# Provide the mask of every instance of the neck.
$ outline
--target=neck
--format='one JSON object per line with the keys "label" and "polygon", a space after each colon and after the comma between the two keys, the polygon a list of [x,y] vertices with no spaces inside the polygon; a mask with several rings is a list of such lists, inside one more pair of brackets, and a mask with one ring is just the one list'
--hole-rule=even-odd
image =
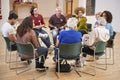
{"label": "neck", "polygon": [[34,14],[35,17],[39,16],[37,15],[39,14]]}
{"label": "neck", "polygon": [[11,20],[8,20],[8,23],[11,24]]}

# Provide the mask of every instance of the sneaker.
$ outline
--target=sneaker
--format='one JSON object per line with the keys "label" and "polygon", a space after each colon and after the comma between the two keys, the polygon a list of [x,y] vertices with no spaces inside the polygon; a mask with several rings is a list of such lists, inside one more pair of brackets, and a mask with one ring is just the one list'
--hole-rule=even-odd
{"label": "sneaker", "polygon": [[77,67],[80,67],[80,60],[77,60],[75,63],[76,68]]}
{"label": "sneaker", "polygon": [[48,34],[45,34],[39,33],[39,37],[42,38],[47,38],[48,36]]}
{"label": "sneaker", "polygon": [[36,70],[39,71],[43,71],[48,70],[49,67],[43,66],[36,66]]}
{"label": "sneaker", "polygon": [[87,58],[83,57],[81,59],[81,67],[85,66],[86,64],[86,59]]}
{"label": "sneaker", "polygon": [[27,60],[27,63],[30,64],[33,62],[31,60]]}

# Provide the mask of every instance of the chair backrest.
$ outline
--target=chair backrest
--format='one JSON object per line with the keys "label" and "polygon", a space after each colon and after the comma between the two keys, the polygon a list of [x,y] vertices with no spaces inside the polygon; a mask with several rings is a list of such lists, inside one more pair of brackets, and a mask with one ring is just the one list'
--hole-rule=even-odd
{"label": "chair backrest", "polygon": [[106,47],[106,42],[100,41],[96,43],[95,54],[96,55],[100,56],[104,54]]}
{"label": "chair backrest", "polygon": [[60,49],[59,53],[60,57],[65,58],[71,59],[78,58],[81,52],[81,43],[77,43],[73,44],[60,44],[60,46],[59,51]]}
{"label": "chair backrest", "polygon": [[116,35],[116,32],[114,30],[113,34],[112,39],[114,39]]}
{"label": "chair backrest", "polygon": [[34,49],[33,45],[29,43],[30,44],[16,42],[17,47],[17,51],[20,56],[21,57],[25,59],[29,59],[34,58]]}
{"label": "chair backrest", "polygon": [[88,23],[86,24],[89,32],[93,31],[92,30],[92,24]]}
{"label": "chair backrest", "polygon": [[11,46],[10,41],[8,37],[3,37],[5,41],[7,49],[10,51],[11,51]]}

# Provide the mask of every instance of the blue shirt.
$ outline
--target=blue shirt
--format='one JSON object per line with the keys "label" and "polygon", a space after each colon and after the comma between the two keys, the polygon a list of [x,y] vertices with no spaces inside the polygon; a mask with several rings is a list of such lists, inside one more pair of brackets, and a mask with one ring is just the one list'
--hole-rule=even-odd
{"label": "blue shirt", "polygon": [[112,23],[107,23],[105,27],[106,27],[107,30],[108,28],[110,36],[112,37],[113,35],[113,28],[111,24]]}
{"label": "blue shirt", "polygon": [[82,34],[81,33],[74,30],[68,30],[60,32],[60,34],[58,38],[58,39],[60,42],[61,43],[65,43],[69,44],[81,42],[82,40]]}

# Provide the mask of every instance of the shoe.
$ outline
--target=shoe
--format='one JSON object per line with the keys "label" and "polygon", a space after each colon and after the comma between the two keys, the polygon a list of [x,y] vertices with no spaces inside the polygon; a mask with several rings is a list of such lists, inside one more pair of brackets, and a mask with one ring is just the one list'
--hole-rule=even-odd
{"label": "shoe", "polygon": [[31,60],[27,60],[27,63],[30,64],[33,62]]}
{"label": "shoe", "polygon": [[48,36],[48,34],[45,34],[39,33],[39,37],[42,38],[47,38]]}
{"label": "shoe", "polygon": [[81,59],[81,67],[85,66],[86,64],[86,59],[87,58],[83,57]]}
{"label": "shoe", "polygon": [[76,67],[80,67],[80,61],[78,60],[73,63],[71,63],[71,66]]}
{"label": "shoe", "polygon": [[75,63],[76,68],[77,67],[80,67],[80,60],[77,60]]}
{"label": "shoe", "polygon": [[43,66],[36,66],[36,70],[39,71],[43,71],[48,70],[49,67]]}

